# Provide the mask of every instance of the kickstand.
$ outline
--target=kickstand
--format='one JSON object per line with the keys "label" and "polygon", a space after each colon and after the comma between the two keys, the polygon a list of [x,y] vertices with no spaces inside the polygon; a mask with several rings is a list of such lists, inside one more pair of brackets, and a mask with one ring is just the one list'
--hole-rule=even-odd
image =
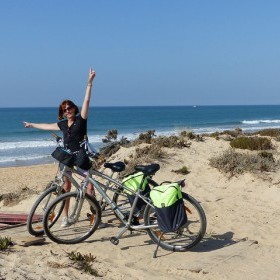
{"label": "kickstand", "polygon": [[164,233],[162,232],[158,240],[157,246],[154,252],[153,257],[154,258],[156,258],[156,255],[159,247],[160,241]]}

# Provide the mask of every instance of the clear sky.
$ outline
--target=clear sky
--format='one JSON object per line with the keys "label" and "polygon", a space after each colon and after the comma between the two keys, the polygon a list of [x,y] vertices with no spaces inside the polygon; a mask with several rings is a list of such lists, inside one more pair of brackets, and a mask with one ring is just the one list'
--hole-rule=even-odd
{"label": "clear sky", "polygon": [[138,0],[67,0],[0,0],[0,107],[34,107],[57,106],[63,99],[68,98],[81,105],[85,89],[89,67],[93,66],[97,73],[93,90],[92,106],[171,105],[280,104],[280,1],[236,0],[229,1],[223,0]]}

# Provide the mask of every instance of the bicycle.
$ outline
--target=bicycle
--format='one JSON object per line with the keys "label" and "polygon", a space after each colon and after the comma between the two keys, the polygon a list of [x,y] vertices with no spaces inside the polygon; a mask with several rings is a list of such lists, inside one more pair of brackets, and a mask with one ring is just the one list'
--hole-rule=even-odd
{"label": "bicycle", "polygon": [[[86,187],[89,182],[93,184],[95,188],[100,194],[115,214],[124,225],[121,231],[116,236],[109,238],[112,244],[117,245],[123,234],[128,230],[146,230],[151,240],[164,249],[179,252],[185,251],[191,248],[201,241],[206,231],[206,217],[202,207],[193,197],[183,192],[183,198],[185,206],[185,210],[188,215],[188,222],[178,230],[174,232],[163,235],[158,227],[154,207],[148,197],[144,196],[140,193],[140,186],[137,192],[131,190],[116,180],[94,169],[90,169],[89,173],[80,188],[73,192],[63,194],[52,202],[48,207],[44,216],[43,223],[46,235],[54,242],[65,244],[73,244],[81,242],[85,240],[91,236],[97,228],[101,219],[102,211],[99,204],[95,198],[86,193]],[[129,209],[123,209],[104,192],[103,184],[96,178],[104,178],[113,183],[115,193],[125,189],[130,192],[135,196],[134,202]],[[63,205],[66,200],[70,200],[71,209],[69,209],[70,216],[72,220],[72,225],[67,228],[61,228],[58,221],[50,220],[49,216]],[[145,166],[143,165],[134,167],[136,171],[143,172],[143,178],[140,185],[141,187],[145,179],[154,175],[159,169],[158,163]],[[143,200],[146,205],[143,214],[144,223],[140,224],[135,223],[134,219],[136,204],[139,199]],[[92,175],[95,175],[93,179]]]}
{"label": "bicycle", "polygon": [[[65,192],[63,188],[64,181],[63,177],[67,177],[72,184],[76,189],[80,188],[80,184],[82,184],[78,181],[81,177],[83,179],[87,176],[76,167],[71,168],[66,166],[67,165],[62,165],[62,169],[59,165],[57,173],[54,179],[46,189],[39,196],[36,200],[31,209],[27,219],[27,229],[30,234],[35,236],[39,236],[44,234],[43,221],[43,217],[46,209],[49,203]],[[115,173],[119,173],[125,170],[125,164],[122,162],[117,162],[113,163],[104,163],[104,168],[109,168],[111,171],[110,177],[113,177]],[[61,205],[58,211],[56,211],[56,215],[49,216],[54,224],[63,211],[64,205]],[[105,210],[106,204],[104,200],[101,197],[99,201],[102,210]],[[58,146],[62,146],[61,138],[54,134],[53,135],[56,139]],[[99,154],[91,152],[92,158],[96,158]],[[108,189],[110,183],[108,180],[105,185]],[[73,176],[79,176],[77,180]]]}

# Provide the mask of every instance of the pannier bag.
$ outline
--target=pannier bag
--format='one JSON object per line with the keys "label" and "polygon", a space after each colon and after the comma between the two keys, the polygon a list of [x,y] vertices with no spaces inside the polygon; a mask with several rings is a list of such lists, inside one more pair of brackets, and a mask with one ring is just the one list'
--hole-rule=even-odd
{"label": "pannier bag", "polygon": [[75,159],[73,154],[64,148],[62,147],[57,147],[53,152],[51,155],[51,156],[63,164],[69,167],[72,167],[74,165]]}
{"label": "pannier bag", "polygon": [[75,155],[75,165],[84,170],[89,170],[92,164],[89,158],[86,153],[85,149],[83,148],[81,148]]}
{"label": "pannier bag", "polygon": [[[144,177],[144,173],[142,172],[138,172],[129,175],[122,180],[122,184],[128,188],[136,192],[139,190],[141,183]],[[143,183],[141,187],[140,194],[142,195],[146,195],[150,192],[150,188],[147,179],[145,178]],[[124,193],[126,193],[128,197],[130,204],[132,205],[134,201],[135,197],[132,192],[126,189],[124,189]],[[137,211],[135,212],[139,212],[146,203],[141,199],[138,199],[135,210]]]}
{"label": "pannier bag", "polygon": [[160,229],[163,233],[169,232],[173,232],[177,230],[187,222],[187,217],[182,196],[181,188],[178,183],[172,183],[170,184],[157,186],[153,188],[150,192],[150,197],[155,207],[156,216],[157,216],[158,225]]}
{"label": "pannier bag", "polygon": [[84,148],[81,148],[78,152],[72,153],[64,148],[62,147],[57,147],[53,153],[51,154],[53,158],[54,158],[60,162],[61,163],[69,167],[73,167],[75,165],[82,169],[87,170],[91,167],[91,163],[88,157]]}

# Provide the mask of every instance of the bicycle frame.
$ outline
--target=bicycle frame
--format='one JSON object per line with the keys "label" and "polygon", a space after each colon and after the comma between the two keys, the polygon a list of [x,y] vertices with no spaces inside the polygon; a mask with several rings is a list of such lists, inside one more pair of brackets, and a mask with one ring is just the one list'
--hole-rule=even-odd
{"label": "bicycle frame", "polygon": [[[78,219],[80,211],[83,205],[83,202],[86,191],[87,186],[90,181],[91,180],[86,180],[87,177],[91,177],[93,174],[104,178],[102,179],[106,179],[106,184],[98,183],[102,186],[97,189],[100,194],[102,193],[105,194],[108,189],[114,190],[113,189],[109,187],[111,182],[118,183],[117,181],[113,180],[114,171],[112,171],[110,175],[106,175],[98,171],[91,168],[87,175],[84,174],[80,169],[76,168],[71,168],[64,165],[62,169],[56,177],[57,180],[61,180],[64,181],[63,177],[65,176],[75,187],[77,192],[79,193],[79,197],[80,197],[78,206],[76,203],[74,210],[75,211],[73,212],[78,214],[77,218],[72,216],[72,218]],[[83,179],[84,180],[80,183],[75,180],[73,176],[73,174],[80,175]],[[102,199],[98,202],[102,204],[102,200],[106,196],[102,195]],[[107,199],[106,201],[105,199],[106,203],[108,203]]]}
{"label": "bicycle frame", "polygon": [[[132,225],[132,221],[135,208],[138,200],[141,199],[147,204],[149,204],[152,208],[153,206],[148,198],[141,195],[140,192],[141,187],[137,192],[130,189],[116,180],[112,178],[114,172],[109,176],[91,167],[86,175],[78,169],[68,167],[64,166],[62,170],[60,175],[63,180],[63,176],[67,177],[69,180],[76,188],[79,193],[80,198],[75,210],[78,216],[74,218],[78,218],[80,211],[82,207],[86,190],[88,183],[92,183],[95,188],[101,196],[114,212],[119,218],[125,226],[119,234],[114,239],[119,239],[124,233],[127,229],[134,230],[144,230],[150,228],[156,228],[158,225]],[[119,191],[120,189],[129,191],[135,198],[129,213],[129,217],[126,221],[126,217],[117,205],[105,192],[109,189],[114,192]],[[70,169],[74,174],[77,174],[84,178],[81,185],[73,178],[72,173],[69,174]],[[106,180],[106,185],[102,183],[92,176],[95,176]],[[117,188],[110,188],[110,182],[117,186]],[[140,186],[144,183],[144,178],[143,178]]]}
{"label": "bicycle frame", "polygon": [[[85,179],[85,188],[89,182],[93,184],[96,189],[111,208],[125,225],[123,229],[116,238],[121,237],[125,231],[129,229],[138,230],[144,230],[150,228],[154,228],[158,225],[132,225],[133,214],[137,203],[138,199],[142,199],[146,203],[153,207],[150,201],[147,197],[140,195],[140,187],[137,192],[134,191],[125,186],[118,181],[110,177],[105,174],[94,169],[91,169]],[[105,179],[119,187],[114,189],[110,188],[110,190],[115,191],[119,191],[119,189],[125,189],[129,191],[132,195],[136,195],[132,206],[127,221],[123,213],[110,197],[105,193],[107,192],[103,190],[109,189],[105,185],[100,182],[95,178],[93,178],[93,175]],[[143,183],[144,177],[141,183]]]}

